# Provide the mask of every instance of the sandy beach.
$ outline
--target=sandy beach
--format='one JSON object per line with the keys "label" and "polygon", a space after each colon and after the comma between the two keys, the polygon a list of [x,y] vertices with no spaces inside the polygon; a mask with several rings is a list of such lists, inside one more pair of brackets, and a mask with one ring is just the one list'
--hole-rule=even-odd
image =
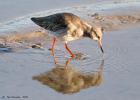
{"label": "sandy beach", "polygon": [[[140,100],[140,79],[139,75],[140,67],[140,63],[139,61],[140,57],[139,53],[140,49],[139,41],[140,43],[140,4],[139,0],[107,0],[103,1],[101,0],[93,1],[87,0],[87,2],[83,0],[78,1],[78,0],[70,2],[71,1],[66,1],[61,3],[56,0],[60,5],[56,7],[51,1],[42,0],[42,3],[38,3],[43,7],[37,6],[38,2],[33,3],[33,6],[29,5],[26,9],[31,9],[22,13],[17,10],[12,9],[15,13],[9,12],[6,8],[4,12],[0,9],[1,16],[0,17],[0,85],[0,100],[10,100],[8,99],[17,100],[54,100],[58,99],[63,100],[103,100],[101,99],[110,100]],[[77,59],[72,60],[71,64],[68,67],[67,72],[64,68],[66,62],[70,56],[66,52],[62,43],[58,43],[56,50],[56,56],[59,60],[59,64],[55,66],[50,50],[50,41],[51,37],[49,37],[47,31],[34,24],[30,19],[31,17],[36,16],[44,16],[56,13],[58,12],[70,12],[75,14],[79,16],[84,20],[85,20],[92,25],[96,25],[100,26],[104,28],[103,39],[103,46],[105,53],[104,58],[98,48],[98,47],[96,42],[86,38],[81,40],[74,41],[69,43],[69,45],[74,52],[78,55]],[[5,5],[13,5],[16,3],[10,4],[8,0],[0,4],[0,7]],[[3,12],[12,13],[10,17],[4,17],[8,15]],[[53,5],[50,5],[46,8],[44,3],[49,3]],[[32,2],[32,0],[26,1],[24,2]],[[20,9],[25,10],[23,9],[21,5]],[[15,8],[18,7],[16,4]]]}

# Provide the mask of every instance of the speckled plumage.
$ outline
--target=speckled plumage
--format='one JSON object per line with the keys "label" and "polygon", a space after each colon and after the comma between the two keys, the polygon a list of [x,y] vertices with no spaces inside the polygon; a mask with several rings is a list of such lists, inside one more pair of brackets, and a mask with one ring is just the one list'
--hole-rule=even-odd
{"label": "speckled plumage", "polygon": [[91,26],[87,25],[87,23],[81,20],[80,17],[77,16],[71,13],[59,13],[51,15],[44,17],[32,18],[30,19],[38,25],[46,29],[47,30],[52,31],[54,35],[55,34],[58,37],[62,36],[60,37],[62,37],[64,41],[69,41],[74,40],[80,38],[84,36],[85,37],[91,37],[88,31],[88,27],[90,29]]}
{"label": "speckled plumage", "polygon": [[[100,48],[102,44],[101,42],[102,40],[102,28],[98,27],[94,27],[90,25],[86,22],[82,20],[81,19],[81,18],[76,15],[75,15],[71,13],[58,13],[44,17],[32,18],[30,19],[38,25],[46,29],[47,30],[52,31],[51,34],[55,35],[55,37],[59,38],[66,43],[70,41],[71,41],[85,37],[91,38],[92,39],[98,41],[99,45],[100,43]],[[101,48],[102,51],[103,53],[103,49]]]}

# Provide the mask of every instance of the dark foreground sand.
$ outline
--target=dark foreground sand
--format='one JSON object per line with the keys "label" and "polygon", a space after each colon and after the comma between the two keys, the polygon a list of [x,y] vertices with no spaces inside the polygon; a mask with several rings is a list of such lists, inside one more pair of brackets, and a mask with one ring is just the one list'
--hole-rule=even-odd
{"label": "dark foreground sand", "polygon": [[[59,60],[59,65],[54,65],[54,63],[50,51],[48,50],[50,46],[49,43],[50,38],[44,30],[38,28],[38,26],[30,26],[33,27],[28,33],[26,33],[20,30],[20,32],[10,31],[14,29],[9,27],[10,28],[8,33],[15,33],[13,34],[7,34],[0,37],[1,46],[0,57],[0,100],[6,100],[10,97],[14,99],[17,98],[31,100],[53,100],[57,99],[64,100],[103,100],[101,99],[110,100],[139,100],[140,96],[140,76],[139,78],[140,65],[139,61],[140,57],[139,55],[140,47],[139,42],[140,44],[140,13],[137,4],[132,3],[130,6],[124,4],[118,8],[98,9],[92,13],[91,13],[94,8],[90,5],[88,9],[83,7],[79,8],[70,8],[75,9],[75,13],[81,15],[82,18],[87,19],[93,24],[101,26],[105,29],[103,41],[103,47],[105,51],[104,57],[102,57],[101,53],[95,42],[88,39],[78,40],[69,44],[72,49],[80,54],[84,54],[85,59],[76,59],[72,61],[68,68],[67,73],[63,68],[69,56],[65,51],[62,44],[58,44],[56,51],[56,55]],[[32,48],[34,44],[40,44],[41,42],[42,48]],[[23,21],[17,20],[19,21],[7,25],[16,25]],[[0,29],[4,32],[8,32],[3,29],[6,25]],[[82,15],[81,11],[82,12],[87,13]],[[5,44],[7,45],[7,48],[4,48]],[[117,3],[117,7],[118,6],[122,5]],[[24,22],[28,21],[23,18]],[[129,9],[129,12],[126,10]]]}

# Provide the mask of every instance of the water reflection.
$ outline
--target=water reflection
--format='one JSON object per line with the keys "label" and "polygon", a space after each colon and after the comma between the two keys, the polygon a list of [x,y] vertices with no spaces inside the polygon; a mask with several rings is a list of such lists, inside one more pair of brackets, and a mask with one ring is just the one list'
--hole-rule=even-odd
{"label": "water reflection", "polygon": [[55,68],[51,69],[51,70],[41,74],[33,77],[33,80],[37,80],[43,84],[44,85],[46,85],[50,87],[58,92],[60,92],[66,94],[74,93],[78,92],[82,89],[84,89],[95,86],[99,86],[102,82],[103,78],[103,72],[104,60],[102,60],[100,65],[99,66],[97,71],[91,73],[87,73],[85,74],[75,69],[74,66],[68,65],[67,67],[69,68],[65,69],[65,65],[56,65]]}

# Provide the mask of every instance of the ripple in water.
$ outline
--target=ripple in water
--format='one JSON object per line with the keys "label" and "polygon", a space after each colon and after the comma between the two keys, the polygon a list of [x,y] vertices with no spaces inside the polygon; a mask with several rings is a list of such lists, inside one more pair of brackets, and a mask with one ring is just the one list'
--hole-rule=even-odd
{"label": "ripple in water", "polygon": [[[83,71],[84,69],[84,72],[89,73],[87,72],[92,72],[96,71],[97,67],[98,65],[99,67],[99,65],[103,59],[98,55],[97,55],[93,57],[91,57],[87,55],[80,52],[74,52],[76,56],[76,58],[71,60],[70,65],[71,65],[75,66],[77,69]],[[65,64],[67,60],[68,61],[70,59],[70,55],[66,52],[60,50],[56,50],[55,52],[55,56],[59,63],[60,64]],[[51,56],[51,51],[50,54]],[[51,58],[53,59],[52,56]]]}

